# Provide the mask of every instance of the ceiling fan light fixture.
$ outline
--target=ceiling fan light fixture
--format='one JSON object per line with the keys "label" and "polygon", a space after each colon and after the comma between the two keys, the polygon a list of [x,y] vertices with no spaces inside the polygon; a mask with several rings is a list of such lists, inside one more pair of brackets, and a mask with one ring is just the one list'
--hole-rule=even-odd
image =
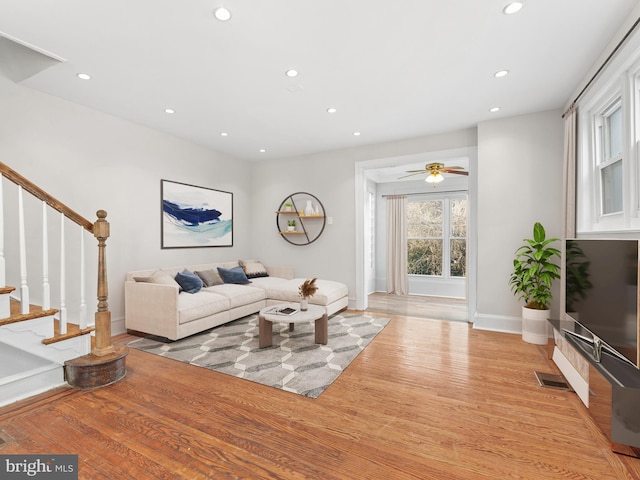
{"label": "ceiling fan light fixture", "polygon": [[219,20],[220,21],[227,21],[231,19],[231,12],[226,8],[221,6],[214,9],[213,13],[214,13],[215,18]]}
{"label": "ceiling fan light fixture", "polygon": [[524,5],[524,3],[519,1],[513,1],[515,2],[511,2],[504,7],[503,12],[504,14],[509,15],[516,13],[522,9]]}
{"label": "ceiling fan light fixture", "polygon": [[425,182],[430,183],[438,183],[443,182],[444,178],[442,174],[438,172],[433,172],[425,178]]}

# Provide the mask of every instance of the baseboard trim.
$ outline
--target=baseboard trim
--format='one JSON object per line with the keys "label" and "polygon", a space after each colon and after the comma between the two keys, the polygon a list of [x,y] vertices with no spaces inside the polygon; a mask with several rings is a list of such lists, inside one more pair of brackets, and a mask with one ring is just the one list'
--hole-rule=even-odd
{"label": "baseboard trim", "polygon": [[125,327],[125,321],[124,317],[114,320],[113,319],[111,323],[111,327],[112,331],[111,334],[113,336],[125,333],[127,331]]}
{"label": "baseboard trim", "polygon": [[494,315],[476,313],[474,316],[473,329],[492,331],[504,333],[518,334],[522,334],[522,321],[521,317],[517,317]]}

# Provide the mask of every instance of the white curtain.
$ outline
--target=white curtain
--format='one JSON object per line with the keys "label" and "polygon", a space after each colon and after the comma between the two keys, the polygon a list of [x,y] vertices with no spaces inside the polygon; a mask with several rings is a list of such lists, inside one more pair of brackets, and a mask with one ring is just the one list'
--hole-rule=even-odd
{"label": "white curtain", "polygon": [[576,181],[577,129],[577,111],[575,106],[572,106],[565,115],[564,132],[564,170],[563,174],[564,182],[564,238],[574,238],[576,234]]}
{"label": "white curtain", "polygon": [[400,195],[391,195],[386,197],[387,221],[387,293],[391,293],[401,295],[406,295],[408,291],[407,256],[407,223],[406,210],[407,200],[406,196]]}
{"label": "white curtain", "polygon": [[[563,236],[563,240],[568,238],[575,238],[576,234],[576,185],[577,143],[577,113],[575,105],[571,107],[564,116],[564,149],[563,172],[563,209],[564,213]],[[561,247],[562,256],[560,265],[561,269],[560,298],[560,308],[561,318],[564,318],[566,295],[566,287],[564,279],[566,278],[566,253],[564,241],[563,241]]]}

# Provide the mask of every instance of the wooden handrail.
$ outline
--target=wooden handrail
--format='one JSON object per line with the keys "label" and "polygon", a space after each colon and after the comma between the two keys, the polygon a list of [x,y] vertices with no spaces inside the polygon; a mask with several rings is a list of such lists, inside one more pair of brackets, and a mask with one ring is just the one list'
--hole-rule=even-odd
{"label": "wooden handrail", "polygon": [[22,188],[40,200],[45,202],[52,208],[63,214],[72,221],[79,225],[89,232],[93,233],[93,223],[88,220],[34,184],[4,163],[0,162],[0,173],[6,178]]}
{"label": "wooden handrail", "polygon": [[91,222],[70,208],[65,205],[5,164],[0,161],[0,174],[28,192],[86,230],[93,234],[98,241],[98,268],[97,291],[98,306],[95,315],[95,344],[92,350],[92,355],[102,357],[111,354],[116,350],[111,341],[111,316],[108,306],[108,290],[106,256],[106,242],[110,234],[110,225],[106,219],[107,211],[99,210],[96,214],[98,218],[96,222]]}

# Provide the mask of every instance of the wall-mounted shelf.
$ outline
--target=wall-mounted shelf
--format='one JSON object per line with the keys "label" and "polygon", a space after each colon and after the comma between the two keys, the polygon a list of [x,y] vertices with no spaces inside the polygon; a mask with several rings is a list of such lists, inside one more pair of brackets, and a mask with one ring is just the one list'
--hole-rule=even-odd
{"label": "wall-mounted shelf", "polygon": [[[276,222],[279,234],[289,243],[300,246],[309,244],[317,240],[324,230],[326,223],[326,215],[324,207],[317,197],[307,192],[297,192],[285,198],[281,203],[276,212]],[[296,231],[288,231],[287,226],[289,221],[296,221]],[[285,208],[286,203],[291,203],[290,209]]]}

